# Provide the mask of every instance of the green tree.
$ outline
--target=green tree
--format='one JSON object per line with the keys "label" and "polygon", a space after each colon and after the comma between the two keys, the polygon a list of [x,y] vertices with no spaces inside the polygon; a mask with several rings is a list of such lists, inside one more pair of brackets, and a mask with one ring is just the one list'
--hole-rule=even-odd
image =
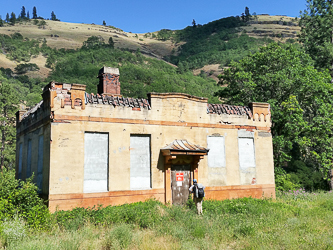
{"label": "green tree", "polygon": [[114,42],[112,38],[113,37],[109,37],[108,43],[110,47],[114,48]]}
{"label": "green tree", "polygon": [[193,19],[192,24],[192,25],[195,29],[196,25],[197,27],[195,19]]}
{"label": "green tree", "polygon": [[37,10],[35,6],[33,8],[33,17],[31,18],[36,19],[38,18],[37,14]]}
{"label": "green tree", "polygon": [[8,12],[6,15],[6,19],[5,19],[8,24],[10,21],[10,17]]}
{"label": "green tree", "polygon": [[92,36],[88,38],[87,41],[84,42],[83,45],[84,48],[91,48],[98,47],[105,44],[104,42],[104,38],[100,36]]}
{"label": "green tree", "polygon": [[248,7],[245,7],[245,21],[249,21],[251,17],[251,15]]}
{"label": "green tree", "polygon": [[57,19],[55,14],[53,10],[51,13],[51,20],[54,21],[58,21],[58,19]]}
{"label": "green tree", "polygon": [[247,56],[238,62],[231,63],[230,68],[226,69],[220,77],[220,85],[228,85],[217,93],[225,102],[237,105],[246,105],[251,102],[267,102],[271,105],[273,143],[274,149],[274,159],[276,167],[282,166],[287,162],[294,160],[301,160],[307,164],[313,166],[322,171],[324,179],[331,166],[333,154],[332,142],[333,134],[333,89],[330,76],[328,71],[320,72],[314,68],[314,62],[307,54],[294,45],[281,45],[273,43],[266,47],[262,47],[259,52]]}
{"label": "green tree", "polygon": [[103,26],[106,26],[106,23],[104,19],[103,22]]}
{"label": "green tree", "polygon": [[30,15],[28,10],[27,15],[27,19],[30,20]]}
{"label": "green tree", "polygon": [[1,135],[0,143],[1,141],[0,154],[0,166],[2,171],[4,167],[10,168],[14,166],[15,158],[15,154],[16,130],[14,126],[16,121],[16,117],[15,114],[18,109],[19,100],[16,92],[13,88],[9,81],[0,73],[0,114],[1,112],[0,121],[0,129]]}
{"label": "green tree", "polygon": [[25,19],[26,17],[26,13],[25,8],[23,5],[22,7],[20,15],[20,18]]}
{"label": "green tree", "polygon": [[333,76],[333,8],[333,0],[307,0],[307,9],[301,12],[301,18],[299,23],[301,27],[301,32],[299,36],[299,41],[302,42],[307,53],[309,53],[312,58],[315,62],[316,68],[326,69],[330,69],[331,76]]}
{"label": "green tree", "polygon": [[11,25],[15,25],[16,21],[16,16],[14,12],[12,12],[11,15],[10,19],[9,20],[9,21]]}
{"label": "green tree", "polygon": [[0,27],[4,26],[4,19],[3,21],[0,15]]}
{"label": "green tree", "polygon": [[45,27],[47,24],[45,20],[40,20],[42,21],[38,22],[38,27],[44,29],[45,29]]}

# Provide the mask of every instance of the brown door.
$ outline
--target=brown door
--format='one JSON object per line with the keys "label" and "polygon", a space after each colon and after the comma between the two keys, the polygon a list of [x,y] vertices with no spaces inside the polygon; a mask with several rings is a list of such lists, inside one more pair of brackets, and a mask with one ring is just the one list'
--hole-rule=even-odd
{"label": "brown door", "polygon": [[190,165],[172,165],[171,170],[171,179],[172,199],[172,204],[177,204],[179,205],[184,204],[187,202],[189,194],[190,177],[190,173],[191,169]]}

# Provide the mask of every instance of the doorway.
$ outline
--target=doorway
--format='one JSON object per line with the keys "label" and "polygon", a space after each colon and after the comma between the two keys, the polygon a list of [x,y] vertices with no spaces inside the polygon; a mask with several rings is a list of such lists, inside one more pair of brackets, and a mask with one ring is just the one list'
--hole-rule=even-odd
{"label": "doorway", "polygon": [[187,201],[189,196],[189,191],[191,175],[191,165],[172,165],[171,168],[171,180],[172,200],[172,204],[182,205],[186,204]]}

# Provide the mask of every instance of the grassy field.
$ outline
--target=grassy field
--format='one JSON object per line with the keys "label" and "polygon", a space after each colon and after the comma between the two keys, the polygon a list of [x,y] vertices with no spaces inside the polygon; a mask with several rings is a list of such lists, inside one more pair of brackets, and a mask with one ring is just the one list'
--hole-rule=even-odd
{"label": "grassy field", "polygon": [[277,200],[247,198],[221,201],[204,201],[204,216],[197,216],[193,204],[190,200],[187,206],[181,207],[164,205],[156,201],[152,200],[142,203],[137,203],[120,206],[94,209],[77,209],[67,212],[59,212],[51,215],[46,227],[42,230],[31,230],[19,219],[7,221],[1,225],[1,245],[2,249],[95,249],[333,249],[333,193],[307,193],[301,190],[278,194]]}

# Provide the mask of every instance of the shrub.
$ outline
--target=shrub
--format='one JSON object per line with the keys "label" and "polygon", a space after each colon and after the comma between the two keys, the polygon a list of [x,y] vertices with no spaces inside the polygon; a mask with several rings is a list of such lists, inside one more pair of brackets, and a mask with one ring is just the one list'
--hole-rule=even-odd
{"label": "shrub", "polygon": [[48,209],[41,198],[39,198],[37,191],[37,186],[33,183],[31,177],[25,181],[15,179],[15,170],[10,170],[4,169],[2,173],[0,173],[0,220],[4,220],[9,218],[13,218],[16,214],[20,218],[25,219],[28,225],[35,228],[40,228],[44,226],[49,216],[49,212]]}
{"label": "shrub", "polygon": [[275,176],[275,180],[276,190],[282,191],[293,190],[294,190],[301,187],[300,186],[298,183],[294,183],[291,178],[290,174],[287,174],[285,170],[283,168],[279,167],[275,167],[274,170]]}

